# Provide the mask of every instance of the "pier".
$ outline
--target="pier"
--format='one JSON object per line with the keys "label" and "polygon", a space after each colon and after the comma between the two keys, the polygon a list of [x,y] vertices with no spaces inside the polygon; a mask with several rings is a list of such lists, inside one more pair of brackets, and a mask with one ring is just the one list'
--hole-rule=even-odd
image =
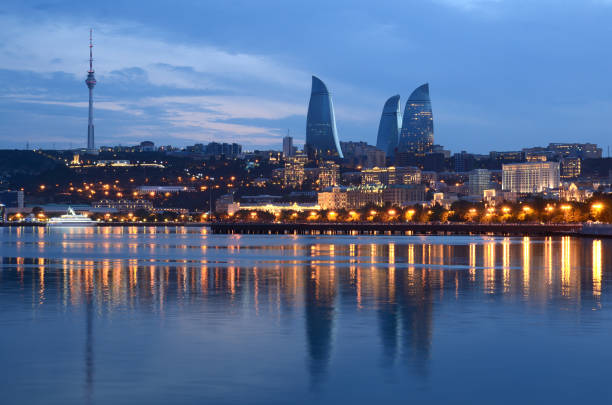
{"label": "pier", "polygon": [[321,234],[377,235],[489,235],[537,236],[581,235],[583,224],[483,224],[461,223],[391,223],[351,222],[333,223],[327,222],[297,222],[293,223],[261,222],[216,222],[208,224],[213,234]]}

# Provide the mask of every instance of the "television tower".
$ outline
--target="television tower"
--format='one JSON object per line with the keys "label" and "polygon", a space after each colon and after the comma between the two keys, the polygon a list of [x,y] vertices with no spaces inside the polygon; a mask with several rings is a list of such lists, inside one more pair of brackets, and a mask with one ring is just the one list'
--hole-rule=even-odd
{"label": "television tower", "polygon": [[89,67],[87,78],[85,82],[89,90],[89,109],[88,122],[87,145],[87,152],[95,152],[94,139],[93,111],[93,89],[96,84],[96,80],[94,75],[93,64],[93,59],[92,50],[93,46],[92,35],[92,29],[90,29],[90,41],[89,46],[90,50]]}

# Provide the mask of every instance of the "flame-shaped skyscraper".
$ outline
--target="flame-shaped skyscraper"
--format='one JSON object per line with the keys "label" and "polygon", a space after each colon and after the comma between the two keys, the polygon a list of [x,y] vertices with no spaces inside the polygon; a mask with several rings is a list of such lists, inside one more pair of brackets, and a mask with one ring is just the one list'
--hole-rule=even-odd
{"label": "flame-shaped skyscraper", "polygon": [[306,143],[305,145],[309,158],[313,159],[324,158],[343,158],[342,152],[337,132],[336,124],[332,99],[326,85],[318,78],[312,75],[312,87],[307,116],[306,135]]}
{"label": "flame-shaped skyscraper", "polygon": [[93,113],[93,90],[96,84],[96,80],[94,75],[93,64],[93,57],[92,50],[93,46],[92,35],[92,31],[90,28],[90,41],[89,46],[90,50],[89,67],[87,78],[85,82],[89,90],[89,105],[88,122],[87,145],[87,152],[95,152],[94,136]]}
{"label": "flame-shaped skyscraper", "polygon": [[384,106],[379,125],[377,140],[377,148],[386,152],[386,156],[393,157],[398,144],[399,135],[402,125],[402,117],[400,111],[400,95],[395,95],[387,100]]}
{"label": "flame-shaped skyscraper", "polygon": [[429,85],[426,83],[413,91],[406,104],[403,119],[399,142],[399,150],[402,152],[410,152],[421,155],[431,152],[434,140],[433,116],[429,91]]}

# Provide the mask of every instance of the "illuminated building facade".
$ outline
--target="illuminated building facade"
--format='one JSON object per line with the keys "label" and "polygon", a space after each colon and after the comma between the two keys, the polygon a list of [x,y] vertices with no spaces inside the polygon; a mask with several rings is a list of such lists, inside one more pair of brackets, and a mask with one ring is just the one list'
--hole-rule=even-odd
{"label": "illuminated building facade", "polygon": [[375,167],[371,169],[366,169],[362,170],[362,184],[365,185],[374,184],[385,185],[406,184],[404,185],[413,184],[421,184],[421,170],[416,167],[398,167],[392,166],[390,167]]}
{"label": "illuminated building facade", "polygon": [[193,192],[196,190],[192,187],[184,186],[140,186],[135,189],[140,194],[176,194],[184,192]]}
{"label": "illuminated building facade", "polygon": [[585,159],[591,158],[596,159],[602,158],[602,149],[596,144],[586,143],[582,144],[578,143],[550,143],[547,148],[562,157],[573,156],[579,157]]}
{"label": "illuminated building facade", "polygon": [[322,210],[336,209],[334,210],[347,209],[348,207],[348,196],[347,189],[342,187],[333,187],[318,193],[318,204]]}
{"label": "illuminated building facade", "polygon": [[393,157],[398,144],[399,135],[402,125],[402,119],[400,111],[400,95],[395,95],[387,100],[384,106],[379,125],[376,147],[385,152],[387,156]]}
{"label": "illuminated building facade", "polygon": [[413,91],[406,104],[403,117],[398,150],[405,152],[410,152],[419,155],[423,155],[432,151],[434,139],[433,117],[428,84],[424,84]]}
{"label": "illuminated building facade", "polygon": [[368,205],[381,206],[388,203],[393,205],[402,206],[407,206],[422,202],[425,198],[425,186],[418,184],[413,185],[394,185],[389,187],[382,185],[364,185],[357,187],[335,187],[329,188],[322,192],[318,193],[318,203],[321,209],[327,210],[332,209],[336,210],[343,209],[358,209]]}
{"label": "illuminated building facade", "polygon": [[579,157],[563,157],[560,161],[561,178],[566,179],[573,179],[579,177],[581,174],[582,162]]}
{"label": "illuminated building facade", "polygon": [[532,162],[528,163],[506,164],[502,165],[502,190],[520,193],[540,193],[546,190],[559,188],[560,182],[560,172],[559,163],[555,162]]}
{"label": "illuminated building facade", "polygon": [[425,200],[425,186],[420,184],[416,184],[412,185],[397,185],[388,187],[383,190],[382,201],[383,199],[383,204],[389,204],[403,207],[413,205],[421,202]]}
{"label": "illuminated building facade", "polygon": [[306,151],[310,159],[318,158],[333,157],[343,158],[343,155],[338,137],[334,112],[332,98],[325,84],[318,78],[313,75],[311,95],[308,109],[306,127]]}
{"label": "illuminated building facade", "polygon": [[283,179],[283,183],[284,187],[295,188],[299,188],[304,183],[305,179],[305,171],[304,167],[308,160],[308,157],[304,154],[297,154],[293,156],[286,159],[284,168]]}
{"label": "illuminated building facade", "polygon": [[235,202],[228,205],[227,212],[229,215],[233,215],[240,210],[259,211],[266,212],[277,215],[285,211],[294,211],[299,212],[320,210],[322,208],[317,204],[283,203],[253,203],[249,204],[245,203]]}
{"label": "illuminated building facade", "polygon": [[140,209],[150,211],[153,209],[153,205],[151,201],[142,199],[140,200],[101,200],[92,204],[93,208],[106,208],[114,210],[118,212],[133,212]]}
{"label": "illuminated building facade", "polygon": [[318,182],[320,187],[323,188],[337,186],[340,180],[340,166],[332,161],[325,161],[319,168]]}

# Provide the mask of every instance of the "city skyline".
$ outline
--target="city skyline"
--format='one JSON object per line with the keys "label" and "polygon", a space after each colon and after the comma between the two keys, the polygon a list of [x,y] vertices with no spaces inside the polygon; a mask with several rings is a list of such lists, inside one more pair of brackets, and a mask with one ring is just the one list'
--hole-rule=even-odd
{"label": "city skyline", "polygon": [[[339,141],[364,141],[375,145],[381,105],[390,93],[406,94],[420,82],[435,83],[436,142],[456,152],[467,143],[472,151],[507,150],[552,142],[591,142],[609,146],[610,85],[605,77],[612,61],[602,57],[593,38],[602,38],[612,8],[603,1],[578,2],[550,8],[535,4],[512,5],[505,1],[423,1],[410,4],[410,13],[421,16],[403,25],[386,4],[374,11],[364,3],[355,3],[350,12],[331,5],[316,32],[300,21],[300,8],[288,9],[285,21],[262,31],[252,19],[253,13],[266,14],[267,6],[220,9],[210,5],[179,4],[174,11],[154,2],[143,16],[139,7],[129,5],[117,10],[112,6],[71,4],[40,7],[32,3],[7,1],[2,11],[0,37],[4,37],[0,70],[4,84],[0,89],[0,145],[5,148],[23,148],[26,142],[41,147],[76,147],[82,144],[82,129],[86,124],[87,97],[82,88],[87,61],[82,52],[90,26],[96,31],[97,70],[96,111],[98,144],[135,144],[148,138],[159,144],[185,145],[216,140],[241,143],[252,149],[279,145],[288,128],[298,144],[304,141],[308,78],[312,73],[324,78],[334,92]],[[163,12],[207,16],[206,28],[189,17],[181,26],[164,22]],[[370,35],[366,41],[355,27],[346,23],[332,32],[332,22],[350,13]],[[243,28],[232,33],[211,19],[240,22]],[[448,27],[437,39],[429,34],[443,25]],[[315,3],[311,8],[317,17],[325,14]],[[304,29],[286,30],[288,23]],[[567,81],[578,72],[581,80]],[[529,106],[522,100],[528,91]],[[393,7],[402,9],[409,6],[397,4]],[[517,25],[526,29],[516,34]]]}

